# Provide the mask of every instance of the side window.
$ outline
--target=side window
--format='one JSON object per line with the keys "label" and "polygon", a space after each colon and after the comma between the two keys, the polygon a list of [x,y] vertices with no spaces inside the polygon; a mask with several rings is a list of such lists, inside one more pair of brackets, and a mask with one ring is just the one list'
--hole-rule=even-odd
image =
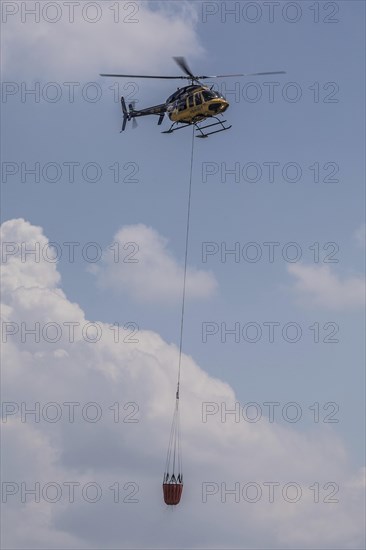
{"label": "side window", "polygon": [[202,104],[202,100],[201,93],[197,93],[195,96],[195,102],[196,106]]}
{"label": "side window", "polygon": [[189,107],[193,107],[194,105],[194,100],[193,96],[189,96],[188,101],[188,105]]}
{"label": "side window", "polygon": [[185,100],[180,100],[178,103],[178,111],[182,111],[186,109],[186,104]]}

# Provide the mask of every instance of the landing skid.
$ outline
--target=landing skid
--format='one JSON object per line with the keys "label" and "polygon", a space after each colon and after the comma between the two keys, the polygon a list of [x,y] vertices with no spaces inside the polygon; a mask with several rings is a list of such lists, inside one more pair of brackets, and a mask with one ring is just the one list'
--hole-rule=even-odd
{"label": "landing skid", "polygon": [[[221,132],[227,130],[228,130],[232,127],[231,125],[226,127],[224,125],[225,122],[227,122],[226,120],[222,121],[215,117],[213,117],[219,121],[202,127],[201,127],[196,124],[195,123],[196,128],[200,133],[196,133],[196,137],[201,138],[206,138],[210,135]],[[204,130],[211,127],[218,126],[216,125],[221,125],[221,128],[207,133],[203,132],[203,130]]]}
{"label": "landing skid", "polygon": [[[180,124],[180,126],[178,122],[174,122],[168,130],[161,132],[167,134],[175,132],[177,130],[191,126],[194,124],[197,132],[195,137],[202,138],[206,138],[210,135],[224,131],[229,129],[233,126],[223,126],[227,122],[226,120],[222,121],[217,118],[219,117],[211,117],[216,119],[218,121],[211,124],[204,126],[199,126],[199,123],[195,122],[190,123]],[[219,125],[221,126],[221,128],[210,132],[206,133],[202,130],[213,127]]]}
{"label": "landing skid", "polygon": [[178,122],[174,122],[169,129],[170,130],[163,131],[160,133],[168,134],[183,128],[191,126],[191,124],[189,123],[180,125],[175,128],[174,127],[174,126],[179,124]]}

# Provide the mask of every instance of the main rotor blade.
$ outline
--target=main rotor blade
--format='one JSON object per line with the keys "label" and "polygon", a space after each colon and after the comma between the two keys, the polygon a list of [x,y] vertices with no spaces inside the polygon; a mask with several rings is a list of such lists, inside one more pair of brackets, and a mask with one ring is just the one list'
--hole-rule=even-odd
{"label": "main rotor blade", "polygon": [[203,80],[206,79],[216,78],[233,77],[238,77],[247,76],[243,74],[226,74],[224,75],[206,75],[196,76],[195,79]]}
{"label": "main rotor blade", "polygon": [[276,71],[272,72],[267,72],[249,73],[242,75],[244,76],[254,76],[269,75],[282,74],[286,74],[286,71]]}
{"label": "main rotor blade", "polygon": [[189,67],[185,58],[183,57],[173,57],[173,58],[180,68],[192,79],[196,79],[198,78],[194,76]]}
{"label": "main rotor blade", "polygon": [[159,79],[190,79],[190,77],[184,76],[172,76],[152,75],[138,75],[118,74],[100,74],[100,76],[105,77],[115,77],[134,78],[138,78]]}
{"label": "main rotor blade", "polygon": [[278,71],[274,72],[266,72],[237,74],[233,74],[213,75],[210,76],[206,75],[194,77],[197,79],[203,80],[204,79],[218,78],[237,77],[256,76],[265,75],[286,74],[286,72],[284,71]]}
{"label": "main rotor blade", "polygon": [[[216,78],[238,77],[255,76],[260,76],[282,74],[286,74],[286,71],[265,72],[251,73],[227,74],[219,75],[206,75],[196,76],[192,74],[189,70],[187,65],[183,63],[184,58],[173,58],[176,59],[183,60],[181,67],[186,73],[187,71],[187,76],[180,75],[180,76],[151,75],[142,75],[120,74],[99,74],[103,77],[128,78],[133,78],[156,79],[178,79],[198,81],[200,80]],[[178,65],[181,63],[177,61]]]}

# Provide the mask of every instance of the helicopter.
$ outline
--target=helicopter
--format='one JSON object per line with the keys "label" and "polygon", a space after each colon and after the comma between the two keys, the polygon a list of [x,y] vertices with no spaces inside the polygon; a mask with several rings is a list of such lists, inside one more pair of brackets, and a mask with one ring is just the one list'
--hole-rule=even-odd
{"label": "helicopter", "polygon": [[[136,118],[141,116],[158,115],[158,123],[160,127],[166,114],[172,122],[170,128],[162,132],[169,134],[177,130],[194,125],[197,132],[195,137],[206,138],[210,135],[230,129],[231,125],[225,126],[226,121],[219,118],[229,107],[229,103],[223,95],[204,84],[200,81],[216,78],[255,76],[285,74],[285,71],[250,73],[246,74],[206,75],[197,76],[192,73],[184,57],[172,57],[185,74],[177,76],[137,75],[117,74],[99,74],[103,77],[137,78],[158,79],[184,79],[191,81],[189,85],[177,89],[164,103],[143,109],[136,109],[133,102],[129,104],[127,109],[125,99],[121,96],[121,103],[123,118],[121,133],[125,130],[127,122],[132,120],[133,128],[137,125]],[[215,122],[202,126],[199,124],[208,119],[214,119]],[[205,130],[209,128],[213,128],[209,132]]]}

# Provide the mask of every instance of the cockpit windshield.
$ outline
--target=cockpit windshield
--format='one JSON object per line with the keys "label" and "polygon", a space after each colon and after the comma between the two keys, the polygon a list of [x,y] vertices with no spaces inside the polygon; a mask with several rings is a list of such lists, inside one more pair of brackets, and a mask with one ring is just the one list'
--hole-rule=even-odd
{"label": "cockpit windshield", "polygon": [[214,99],[216,97],[215,92],[208,90],[203,90],[202,94],[204,101],[208,101]]}
{"label": "cockpit windshield", "polygon": [[204,90],[202,93],[204,101],[208,101],[214,99],[221,98],[219,99],[224,99],[224,96],[217,91],[209,90]]}

